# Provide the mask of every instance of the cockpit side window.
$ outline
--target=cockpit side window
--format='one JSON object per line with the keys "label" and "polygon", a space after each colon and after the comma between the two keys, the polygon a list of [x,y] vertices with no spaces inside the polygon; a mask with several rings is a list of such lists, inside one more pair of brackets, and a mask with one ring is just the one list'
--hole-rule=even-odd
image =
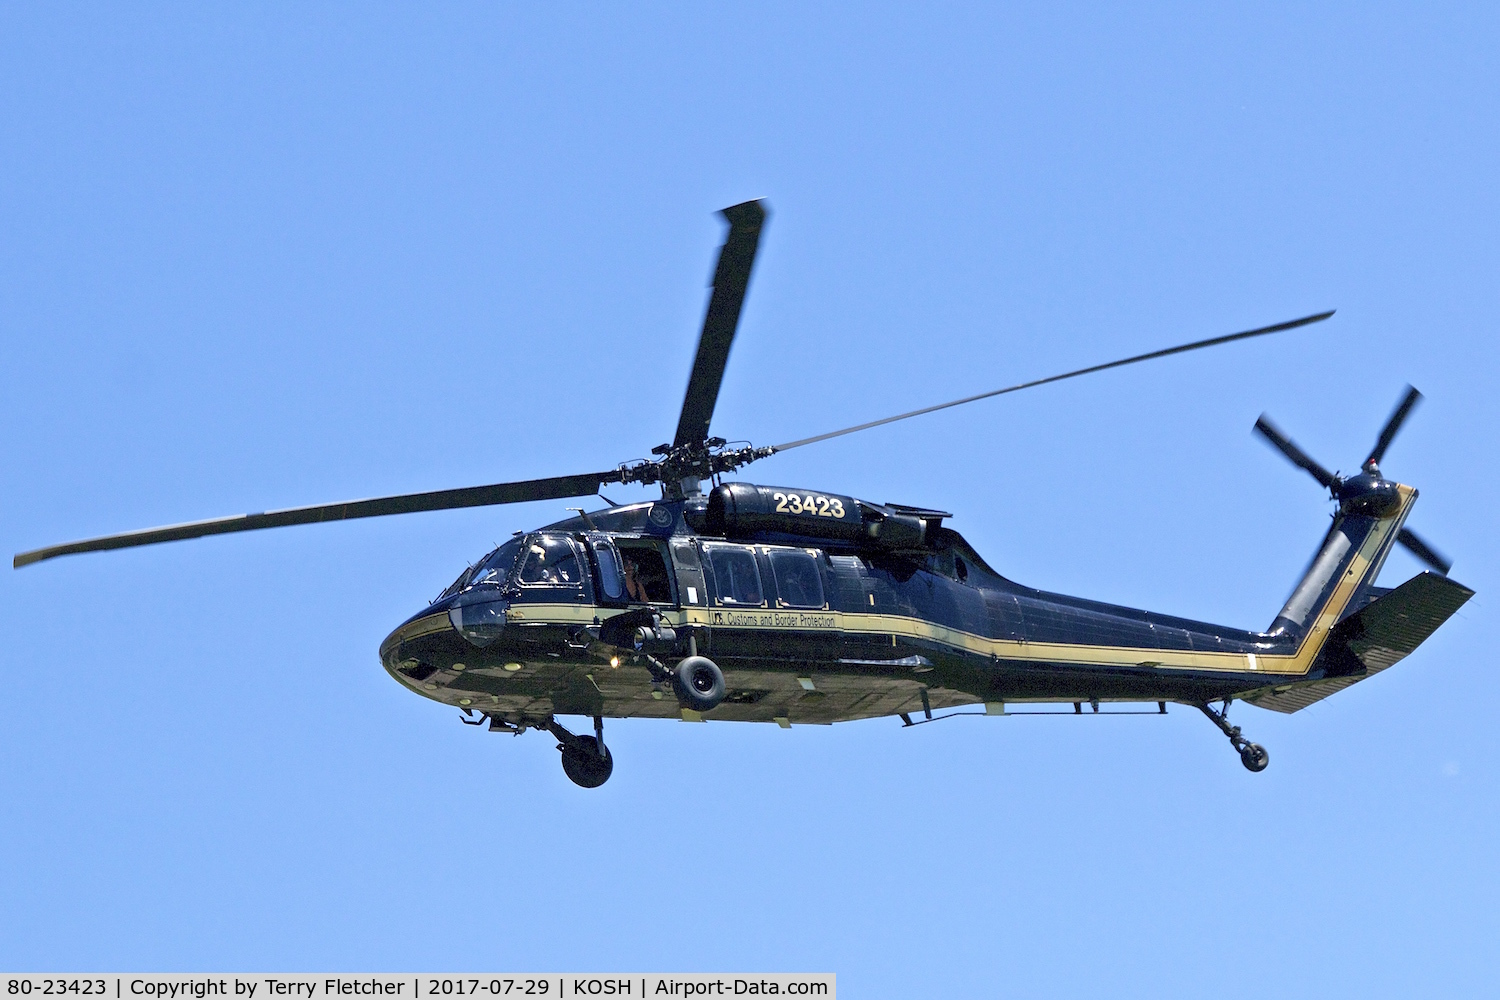
{"label": "cockpit side window", "polygon": [[536,536],[531,539],[527,546],[519,578],[521,584],[532,586],[577,587],[582,586],[582,572],[577,553],[568,539],[554,536]]}
{"label": "cockpit side window", "polygon": [[773,570],[780,603],[783,607],[806,609],[822,609],[825,603],[821,576],[816,557],[802,549],[777,549],[766,549]]}
{"label": "cockpit side window", "polygon": [[718,599],[721,604],[732,606],[760,606],[764,603],[756,560],[752,550],[742,546],[716,544],[706,547],[715,578]]}

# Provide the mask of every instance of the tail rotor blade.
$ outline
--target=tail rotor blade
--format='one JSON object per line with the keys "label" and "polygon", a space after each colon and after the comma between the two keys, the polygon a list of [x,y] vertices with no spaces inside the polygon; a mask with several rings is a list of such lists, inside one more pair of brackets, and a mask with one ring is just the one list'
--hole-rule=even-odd
{"label": "tail rotor blade", "polygon": [[1377,465],[1382,461],[1384,454],[1410,412],[1422,397],[1421,393],[1408,384],[1406,394],[1391,415],[1381,433],[1368,461],[1373,462]]}
{"label": "tail rotor blade", "polygon": [[1408,528],[1403,527],[1399,533],[1397,540],[1419,559],[1443,575],[1447,575],[1452,563],[1412,531]]}
{"label": "tail rotor blade", "polygon": [[725,208],[722,213],[731,225],[721,250],[713,281],[713,289],[673,444],[677,447],[701,442],[706,439],[757,251],[761,230],[767,214],[763,202],[756,200]]}
{"label": "tail rotor blade", "polygon": [[1255,424],[1254,430],[1264,437],[1293,463],[1308,472],[1324,487],[1331,489],[1336,482],[1336,477],[1304,452],[1270,421],[1266,415],[1262,414]]}

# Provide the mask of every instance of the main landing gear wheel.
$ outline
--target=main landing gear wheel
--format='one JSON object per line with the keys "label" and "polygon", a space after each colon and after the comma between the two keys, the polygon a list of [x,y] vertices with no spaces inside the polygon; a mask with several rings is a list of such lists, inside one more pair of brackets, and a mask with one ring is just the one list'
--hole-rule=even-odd
{"label": "main landing gear wheel", "polygon": [[727,693],[725,679],[721,670],[714,662],[706,657],[693,655],[678,663],[673,675],[673,687],[683,707],[702,713],[711,710],[723,701]]}
{"label": "main landing gear wheel", "polygon": [[612,756],[603,741],[603,716],[594,716],[595,736],[582,736],[574,734],[549,716],[544,726],[557,739],[563,768],[568,778],[581,787],[594,788],[604,784],[612,774],[613,766]]}
{"label": "main landing gear wheel", "polygon": [[1245,768],[1252,772],[1261,772],[1269,765],[1269,752],[1263,747],[1254,743],[1248,743],[1240,751],[1241,761]]}
{"label": "main landing gear wheel", "polygon": [[563,768],[568,778],[583,788],[594,788],[604,784],[612,774],[613,760],[607,747],[601,747],[594,736],[578,736],[572,745],[560,745]]}

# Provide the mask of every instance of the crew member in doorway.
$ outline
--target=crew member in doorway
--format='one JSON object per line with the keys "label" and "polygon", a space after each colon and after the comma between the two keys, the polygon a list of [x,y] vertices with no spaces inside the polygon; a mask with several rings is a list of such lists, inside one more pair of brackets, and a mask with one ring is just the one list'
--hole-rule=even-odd
{"label": "crew member in doorway", "polygon": [[626,590],[629,600],[646,604],[649,600],[644,583],[640,578],[640,570],[637,560],[632,557],[628,556],[624,559]]}

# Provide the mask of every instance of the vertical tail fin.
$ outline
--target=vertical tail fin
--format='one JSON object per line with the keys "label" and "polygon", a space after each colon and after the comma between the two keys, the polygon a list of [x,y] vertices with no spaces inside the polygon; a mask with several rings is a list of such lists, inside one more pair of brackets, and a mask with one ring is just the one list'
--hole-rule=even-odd
{"label": "vertical tail fin", "polygon": [[1360,606],[1355,599],[1373,585],[1416,498],[1416,489],[1391,482],[1381,501],[1371,504],[1365,496],[1344,501],[1311,565],[1270,627],[1270,634],[1294,639],[1315,638],[1321,640],[1340,619]]}

